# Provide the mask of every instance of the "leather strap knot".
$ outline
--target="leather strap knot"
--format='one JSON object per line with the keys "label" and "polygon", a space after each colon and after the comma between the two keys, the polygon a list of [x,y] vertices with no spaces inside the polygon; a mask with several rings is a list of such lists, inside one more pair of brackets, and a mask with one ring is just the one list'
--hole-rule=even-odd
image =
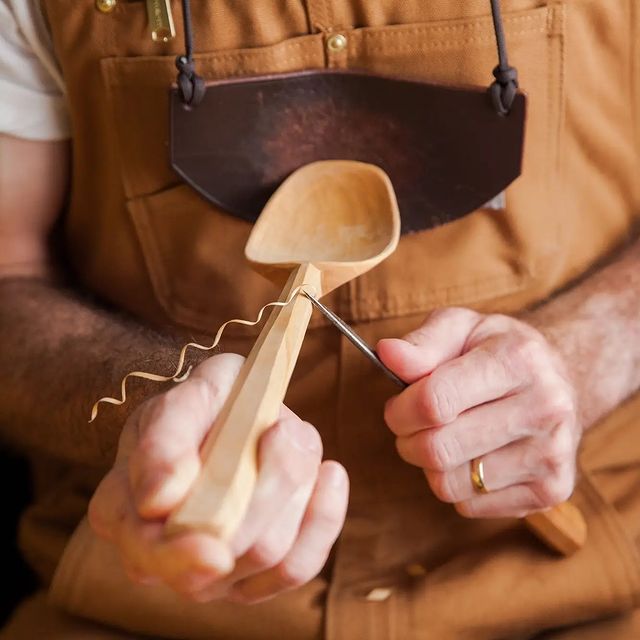
{"label": "leather strap knot", "polygon": [[204,96],[205,90],[205,85],[204,81],[200,76],[196,74],[193,60],[183,55],[177,57],[175,63],[178,70],[177,82],[182,101],[185,105],[192,106],[199,104]]}
{"label": "leather strap knot", "polygon": [[510,110],[518,88],[518,77],[517,70],[513,67],[508,66],[504,67],[498,66],[494,68],[493,73],[495,80],[490,87],[490,93],[493,105],[499,115],[506,116]]}

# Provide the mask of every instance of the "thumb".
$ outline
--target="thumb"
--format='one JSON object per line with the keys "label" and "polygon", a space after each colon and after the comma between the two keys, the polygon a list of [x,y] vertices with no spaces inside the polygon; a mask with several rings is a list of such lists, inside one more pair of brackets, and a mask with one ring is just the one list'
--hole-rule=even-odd
{"label": "thumb", "polygon": [[404,380],[410,384],[433,372],[438,366],[461,355],[464,351],[466,342],[482,317],[479,313],[469,309],[452,307],[433,311],[419,328],[407,334],[402,338],[389,338],[380,340],[375,347],[382,362]]}
{"label": "thumb", "polygon": [[129,460],[129,476],[132,493],[139,515],[144,518],[152,519],[166,517],[186,496],[201,467],[199,451],[229,393],[244,359],[233,354],[223,354],[208,359],[196,368],[189,379],[166,393],[151,400],[145,408],[139,412],[137,430],[140,434],[138,442]]}

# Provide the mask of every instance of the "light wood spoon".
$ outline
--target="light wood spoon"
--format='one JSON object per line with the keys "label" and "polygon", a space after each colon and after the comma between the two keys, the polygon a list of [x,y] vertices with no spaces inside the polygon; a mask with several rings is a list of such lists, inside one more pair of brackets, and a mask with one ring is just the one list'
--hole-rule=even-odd
{"label": "light wood spoon", "polygon": [[[395,251],[400,235],[400,218],[394,192],[388,176],[376,166],[352,161],[325,161],[306,165],[292,174],[272,196],[253,228],[245,250],[246,256],[256,269],[281,286],[285,283],[279,301],[287,301],[295,289],[303,285],[314,297],[320,297],[371,269]],[[287,306],[274,309],[243,366],[228,398],[202,448],[202,470],[185,501],[171,516],[167,524],[170,531],[202,529],[226,541],[234,534],[246,511],[257,478],[257,447],[260,436],[277,421],[288,384],[313,310],[309,299],[300,294]]]}
{"label": "light wood spoon", "polygon": [[[285,302],[300,285],[317,299],[371,269],[394,252],[399,239],[400,220],[396,199],[388,176],[376,166],[352,161],[324,161],[306,165],[292,174],[272,196],[253,228],[245,249],[246,256],[256,270],[284,288],[279,299]],[[185,501],[171,516],[167,524],[169,531],[204,530],[226,541],[232,537],[244,516],[256,482],[258,441],[263,432],[276,422],[306,331],[312,310],[310,301],[304,296],[297,296],[288,306],[274,309],[243,366],[228,398],[202,448],[202,470]],[[587,526],[580,511],[568,502],[547,511],[525,517],[528,527],[547,545],[565,555],[570,555],[584,545]]]}

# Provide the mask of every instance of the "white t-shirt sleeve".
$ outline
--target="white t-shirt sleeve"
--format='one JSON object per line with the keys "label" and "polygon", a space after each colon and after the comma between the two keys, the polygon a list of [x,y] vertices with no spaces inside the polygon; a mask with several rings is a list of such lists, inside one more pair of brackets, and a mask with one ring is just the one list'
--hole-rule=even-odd
{"label": "white t-shirt sleeve", "polygon": [[0,132],[23,138],[38,140],[58,140],[70,137],[70,125],[64,83],[56,63],[49,33],[40,9],[38,0],[0,0]]}

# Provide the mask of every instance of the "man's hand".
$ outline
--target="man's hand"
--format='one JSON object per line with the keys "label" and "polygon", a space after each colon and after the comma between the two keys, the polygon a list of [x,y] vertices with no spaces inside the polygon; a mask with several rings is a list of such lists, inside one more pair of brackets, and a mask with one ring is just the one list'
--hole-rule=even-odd
{"label": "man's hand", "polygon": [[237,602],[252,603],[306,583],[320,572],[344,522],[348,496],[348,479],[344,467],[333,461],[322,462],[322,444],[317,430],[284,407],[279,421],[263,435],[260,444],[258,481],[247,515],[231,543],[226,544],[210,535],[195,532],[167,538],[163,523],[174,508],[183,500],[200,469],[199,448],[229,392],[242,364],[241,356],[223,354],[209,359],[196,368],[186,382],[144,403],[128,420],[121,435],[116,463],[97,489],[89,507],[89,520],[95,532],[118,546],[126,571],[133,580],[145,584],[163,582],[176,591],[199,601],[224,598]]}
{"label": "man's hand", "polygon": [[[576,454],[582,431],[577,419],[575,393],[560,357],[536,329],[514,318],[501,315],[483,315],[467,309],[451,308],[434,312],[421,327],[403,339],[383,339],[377,346],[381,360],[411,385],[404,392],[388,401],[384,417],[397,439],[397,449],[404,460],[422,468],[435,495],[443,501],[454,503],[459,513],[468,517],[522,517],[531,512],[554,506],[571,496],[575,482]],[[482,456],[487,493],[481,495],[473,489],[469,461]]]}

